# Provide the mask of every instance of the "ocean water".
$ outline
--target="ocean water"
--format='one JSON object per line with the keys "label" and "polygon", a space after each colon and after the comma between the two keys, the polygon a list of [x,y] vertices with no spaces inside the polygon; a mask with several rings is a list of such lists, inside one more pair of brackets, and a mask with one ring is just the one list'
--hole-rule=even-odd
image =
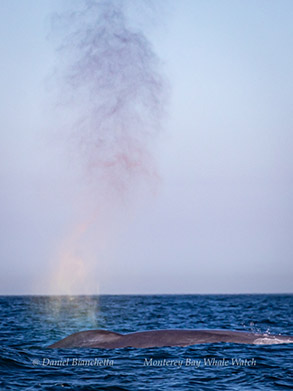
{"label": "ocean water", "polygon": [[74,332],[90,329],[105,329],[123,333],[146,330],[175,328],[196,329],[228,329],[278,334],[293,335],[292,314],[293,295],[159,295],[145,296],[112,295],[108,296],[0,296],[1,351],[0,360],[0,390],[7,390],[174,390],[293,390],[292,372],[293,368],[293,344],[271,345],[247,345],[227,343],[205,344],[186,347],[174,347],[139,349],[129,348],[109,350],[99,349],[45,349],[48,345]]}

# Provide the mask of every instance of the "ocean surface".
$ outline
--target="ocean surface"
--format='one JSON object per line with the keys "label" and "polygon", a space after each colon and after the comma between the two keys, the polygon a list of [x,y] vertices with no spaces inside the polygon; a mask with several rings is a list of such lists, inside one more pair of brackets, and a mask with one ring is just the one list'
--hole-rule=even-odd
{"label": "ocean surface", "polygon": [[1,347],[0,364],[0,390],[135,390],[293,390],[293,344],[269,345],[247,345],[227,343],[205,344],[186,347],[173,347],[140,349],[130,348],[109,350],[99,349],[45,349],[48,345],[74,332],[90,329],[105,329],[122,333],[146,330],[175,328],[180,329],[228,329],[288,335],[293,335],[292,314],[293,295],[160,295],[144,296],[111,295],[107,296],[0,296]]}

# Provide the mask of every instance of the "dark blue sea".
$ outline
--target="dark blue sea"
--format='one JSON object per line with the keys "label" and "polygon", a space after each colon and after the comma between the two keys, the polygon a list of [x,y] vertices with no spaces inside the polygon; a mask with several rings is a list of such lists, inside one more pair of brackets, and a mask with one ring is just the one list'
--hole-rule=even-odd
{"label": "dark blue sea", "polygon": [[140,349],[130,348],[109,350],[99,349],[45,349],[48,345],[74,332],[90,329],[105,329],[122,333],[146,330],[175,328],[194,329],[228,329],[278,334],[293,335],[292,314],[293,295],[154,295],[150,296],[107,295],[103,296],[0,296],[1,345],[0,390],[109,390],[227,390],[293,390],[292,374],[293,364],[293,344],[271,345],[249,345],[225,343],[195,345],[188,347],[173,347]]}

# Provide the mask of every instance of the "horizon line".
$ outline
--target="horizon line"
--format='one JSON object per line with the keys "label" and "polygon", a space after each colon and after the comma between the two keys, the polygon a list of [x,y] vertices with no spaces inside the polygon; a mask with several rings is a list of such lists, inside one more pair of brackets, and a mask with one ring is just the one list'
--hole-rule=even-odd
{"label": "horizon line", "polygon": [[39,294],[27,293],[23,294],[17,293],[12,293],[4,294],[0,293],[0,297],[12,296],[16,297],[21,296],[31,296],[46,297],[50,297],[54,296],[58,297],[62,296],[66,297],[79,296],[90,296],[88,297],[99,296],[198,296],[196,295],[203,296],[217,296],[224,295],[222,296],[233,295],[293,295],[293,292],[237,292],[231,293],[94,293],[92,294],[88,293],[84,293],[64,294],[66,293],[58,294],[55,293],[51,294]]}

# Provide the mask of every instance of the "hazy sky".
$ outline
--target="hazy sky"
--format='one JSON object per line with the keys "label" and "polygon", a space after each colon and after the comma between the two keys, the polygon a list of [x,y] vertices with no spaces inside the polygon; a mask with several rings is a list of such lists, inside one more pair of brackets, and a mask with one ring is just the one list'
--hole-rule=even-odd
{"label": "hazy sky", "polygon": [[67,123],[77,116],[75,105],[60,103],[60,86],[56,76],[63,60],[57,52],[59,31],[52,32],[52,14],[81,2],[1,0],[0,5],[1,58],[0,89],[1,130],[0,139],[0,208],[1,230],[0,265],[0,294],[91,293],[233,293],[292,292],[293,270],[292,234],[293,230],[292,198],[293,58],[293,2],[264,0],[228,1],[191,0],[155,2],[155,7],[139,6],[139,1],[132,1],[126,12],[133,30],[142,30],[160,61],[160,71],[166,81],[165,92],[168,98],[159,133],[149,143],[150,163],[156,175],[136,176],[129,181],[129,188],[121,194],[116,188],[106,190],[102,179],[86,168],[84,156],[72,145]]}

